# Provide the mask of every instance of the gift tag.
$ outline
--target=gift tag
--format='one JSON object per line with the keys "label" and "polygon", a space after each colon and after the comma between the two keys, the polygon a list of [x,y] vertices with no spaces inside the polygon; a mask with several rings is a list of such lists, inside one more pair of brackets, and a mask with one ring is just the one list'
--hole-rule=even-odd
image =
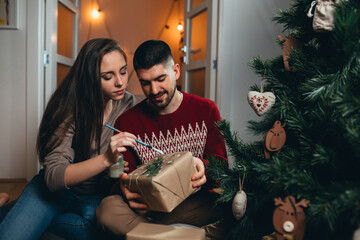
{"label": "gift tag", "polygon": [[250,105],[258,116],[261,116],[271,109],[275,102],[275,95],[271,92],[265,92],[263,93],[255,91],[250,91],[247,98]]}

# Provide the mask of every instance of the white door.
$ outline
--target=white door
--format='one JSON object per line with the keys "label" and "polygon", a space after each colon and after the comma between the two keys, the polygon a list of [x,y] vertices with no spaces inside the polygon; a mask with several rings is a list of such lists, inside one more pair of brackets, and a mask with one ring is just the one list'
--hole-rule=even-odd
{"label": "white door", "polygon": [[80,8],[80,0],[46,0],[46,15],[45,38],[45,54],[48,60],[46,64],[45,73],[45,105],[51,96],[51,95],[67,74],[75,60],[78,50],[78,28]]}
{"label": "white door", "polygon": [[[35,23],[29,27],[30,36],[34,41],[29,41],[28,49],[29,53],[28,68],[28,76],[33,75],[38,81],[32,80],[33,84],[28,84],[28,108],[34,111],[29,111],[27,123],[28,127],[28,135],[27,139],[28,145],[28,161],[27,179],[30,180],[33,175],[39,170],[40,166],[36,158],[35,146],[37,130],[41,120],[44,109],[52,94],[58,85],[63,79],[69,70],[75,60],[78,49],[78,22],[80,9],[79,4],[80,0],[31,0],[35,3],[29,3],[29,20]],[[34,53],[35,50],[42,53],[36,62],[33,57],[39,55]],[[35,22],[34,14],[40,14],[38,20]],[[33,49],[36,42],[37,48]],[[40,69],[35,72],[34,69]],[[44,20],[42,17],[44,12]]]}
{"label": "white door", "polygon": [[184,44],[182,50],[184,53],[184,63],[182,67],[183,71],[183,87],[184,91],[190,93],[216,101],[216,77],[217,55],[217,26],[218,18],[217,16],[218,0],[185,0],[184,13],[185,30],[184,31]]}

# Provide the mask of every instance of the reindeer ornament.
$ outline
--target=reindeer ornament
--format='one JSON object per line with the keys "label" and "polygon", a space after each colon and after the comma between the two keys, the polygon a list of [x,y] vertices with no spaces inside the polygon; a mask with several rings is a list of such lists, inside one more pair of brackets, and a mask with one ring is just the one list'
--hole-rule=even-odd
{"label": "reindeer ornament", "polygon": [[277,240],[302,240],[304,235],[305,227],[305,214],[303,208],[307,207],[310,201],[303,199],[297,203],[296,202],[294,196],[286,196],[284,202],[280,197],[274,199],[276,208],[273,214],[273,223],[275,230],[275,236]]}
{"label": "reindeer ornament", "polygon": [[286,138],[286,133],[284,129],[285,123],[282,125],[280,121],[275,121],[275,122],[273,126],[268,132],[265,137],[265,139],[264,154],[266,159],[270,159],[270,152],[276,152],[280,150],[283,146],[285,144]]}

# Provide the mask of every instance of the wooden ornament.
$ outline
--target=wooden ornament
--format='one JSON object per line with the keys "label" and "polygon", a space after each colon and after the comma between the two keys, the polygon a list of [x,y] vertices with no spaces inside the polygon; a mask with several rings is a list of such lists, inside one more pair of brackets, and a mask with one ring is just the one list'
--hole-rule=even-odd
{"label": "wooden ornament", "polygon": [[264,114],[269,111],[274,104],[276,99],[274,94],[271,92],[264,92],[250,91],[248,94],[247,98],[250,105],[255,112],[258,116],[262,116]]}
{"label": "wooden ornament", "polygon": [[294,239],[298,240],[302,240],[304,235],[305,227],[305,214],[303,208],[307,207],[310,201],[303,199],[297,203],[296,202],[294,196],[287,196],[284,201],[280,198],[274,198],[276,208],[273,214],[273,225],[275,229],[275,235],[277,240]]}
{"label": "wooden ornament", "polygon": [[264,150],[265,154],[265,158],[269,160],[270,156],[269,152],[275,152],[280,150],[283,146],[286,140],[286,133],[283,127],[287,124],[285,122],[282,126],[280,121],[275,121],[274,125],[273,126],[267,133],[265,137],[265,146]]}
{"label": "wooden ornament", "polygon": [[288,60],[289,60],[291,51],[294,49],[296,49],[300,48],[300,44],[296,39],[296,38],[293,34],[285,38],[285,36],[284,35],[280,35],[278,36],[280,40],[284,42],[283,45],[283,56],[284,66],[287,71],[290,71],[295,72],[296,70],[294,67],[290,68]]}
{"label": "wooden ornament", "polygon": [[240,189],[235,196],[232,203],[232,210],[234,217],[238,220],[243,217],[246,211],[247,201],[247,196],[245,192],[243,191],[243,187],[245,176],[246,167],[244,165],[244,172],[242,182],[239,176],[239,189]]}

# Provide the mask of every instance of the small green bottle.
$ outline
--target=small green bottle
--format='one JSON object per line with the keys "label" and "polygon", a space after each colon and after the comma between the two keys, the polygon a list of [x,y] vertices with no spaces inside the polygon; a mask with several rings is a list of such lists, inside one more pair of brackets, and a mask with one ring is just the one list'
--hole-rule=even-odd
{"label": "small green bottle", "polygon": [[118,162],[112,165],[109,170],[109,177],[114,178],[120,178],[120,176],[124,171],[124,159],[123,154],[120,153],[118,160]]}

